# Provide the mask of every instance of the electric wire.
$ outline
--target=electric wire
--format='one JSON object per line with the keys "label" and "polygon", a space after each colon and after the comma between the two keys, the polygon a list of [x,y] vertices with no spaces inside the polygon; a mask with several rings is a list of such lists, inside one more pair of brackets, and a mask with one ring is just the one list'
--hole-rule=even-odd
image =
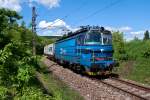
{"label": "electric wire", "polygon": [[97,10],[87,16],[83,18],[79,19],[79,21],[74,24],[74,26],[81,22],[86,20],[96,15],[97,14],[102,12],[112,7],[121,2],[121,0],[117,0],[117,1],[112,2],[104,7]]}

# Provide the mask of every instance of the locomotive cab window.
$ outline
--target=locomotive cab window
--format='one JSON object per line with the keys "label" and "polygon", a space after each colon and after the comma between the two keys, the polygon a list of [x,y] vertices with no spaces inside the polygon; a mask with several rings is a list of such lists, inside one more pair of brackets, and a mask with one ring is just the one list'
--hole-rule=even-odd
{"label": "locomotive cab window", "polygon": [[83,44],[87,45],[85,44],[89,45],[96,44],[101,44],[102,43],[101,38],[101,33],[97,32],[88,32],[86,35],[85,39],[85,43]]}
{"label": "locomotive cab window", "polygon": [[78,46],[79,45],[83,45],[84,44],[84,40],[85,36],[86,35],[82,34],[78,36],[77,41]]}

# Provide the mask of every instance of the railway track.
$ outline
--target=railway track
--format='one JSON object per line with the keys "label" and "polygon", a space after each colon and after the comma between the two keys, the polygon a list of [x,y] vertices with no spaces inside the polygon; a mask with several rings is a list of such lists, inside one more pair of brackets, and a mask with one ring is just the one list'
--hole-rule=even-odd
{"label": "railway track", "polygon": [[44,64],[45,62],[46,66],[47,64],[48,70],[52,71],[54,75],[55,75],[64,81],[68,84],[73,88],[80,92],[81,95],[88,100],[99,100],[104,99],[111,100],[150,100],[150,88],[141,86],[125,80],[123,80],[119,78],[115,78],[99,79],[99,77],[89,77],[85,76],[80,77],[81,75],[76,74],[69,70],[59,66],[59,65],[51,61],[45,60]]}
{"label": "railway track", "polygon": [[100,80],[102,81],[96,80],[97,81],[98,81],[102,83],[112,87],[116,89],[120,90],[130,95],[131,96],[132,96],[137,99],[142,100],[150,100],[150,88],[148,87],[146,87],[132,83],[128,81],[123,80],[118,78],[109,78],[111,79]]}

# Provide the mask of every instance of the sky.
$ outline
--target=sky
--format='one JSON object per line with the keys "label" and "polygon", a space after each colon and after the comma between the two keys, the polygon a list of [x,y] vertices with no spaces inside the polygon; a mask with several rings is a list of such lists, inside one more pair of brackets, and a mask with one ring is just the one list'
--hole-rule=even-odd
{"label": "sky", "polygon": [[19,14],[23,16],[23,19],[20,21],[24,20],[28,27],[31,22],[32,14],[31,9],[32,11],[32,6],[36,6],[37,18],[37,34],[39,35],[46,36],[50,36],[61,35],[65,33],[64,31],[71,30],[71,31],[75,31],[80,28],[79,27],[79,26],[92,25],[97,25],[102,26],[109,30],[114,31],[119,31],[123,32],[125,40],[129,41],[130,40],[134,39],[136,37],[142,40],[143,36],[143,35],[146,30],[150,30],[150,12],[149,14],[150,8],[150,0],[0,0],[0,8],[5,8],[17,11]]}

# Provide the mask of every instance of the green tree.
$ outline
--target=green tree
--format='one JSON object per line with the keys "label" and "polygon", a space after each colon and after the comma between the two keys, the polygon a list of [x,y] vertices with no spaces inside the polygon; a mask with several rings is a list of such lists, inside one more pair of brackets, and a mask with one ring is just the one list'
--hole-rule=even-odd
{"label": "green tree", "polygon": [[143,40],[146,40],[150,39],[149,35],[149,31],[147,29],[144,34],[144,36]]}
{"label": "green tree", "polygon": [[118,31],[119,32],[113,32],[112,36],[113,34],[113,42],[114,54],[114,58],[118,59],[119,60],[126,60],[127,59],[127,55],[125,51],[125,45],[123,37],[123,33],[122,33]]}
{"label": "green tree", "polygon": [[[12,35],[12,31],[14,30],[14,27],[19,26],[17,24],[17,20],[21,19],[22,18],[17,12],[8,10],[6,9],[0,9],[0,49],[2,49],[5,45],[11,41],[11,39],[10,39]],[[10,34],[11,32],[11,36]]]}

